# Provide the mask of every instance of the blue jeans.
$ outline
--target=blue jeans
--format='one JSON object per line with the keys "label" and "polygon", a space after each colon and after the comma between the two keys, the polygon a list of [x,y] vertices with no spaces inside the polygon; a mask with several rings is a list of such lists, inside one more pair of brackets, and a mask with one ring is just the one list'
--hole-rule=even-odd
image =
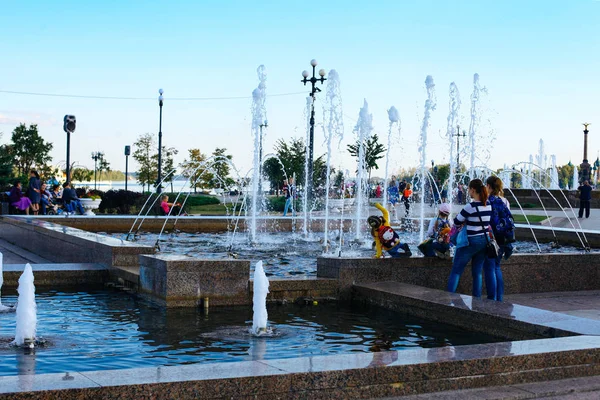
{"label": "blue jeans", "polygon": [[388,253],[392,258],[403,257],[407,255],[405,251],[400,251],[398,250],[403,250],[404,244],[405,243],[399,242],[396,246],[387,251]]}
{"label": "blue jeans", "polygon": [[86,214],[85,213],[85,211],[81,204],[79,200],[72,200],[70,203],[66,204],[67,211],[72,213],[76,210],[82,215]]}
{"label": "blue jeans", "polygon": [[488,299],[492,300],[503,301],[504,285],[503,277],[500,264],[504,253],[504,246],[500,246],[498,258],[492,259],[486,258],[484,264],[484,272],[487,294]]}
{"label": "blue jeans", "polygon": [[472,262],[473,291],[472,295],[475,297],[481,297],[482,289],[482,270],[486,257],[485,250],[487,242],[484,235],[478,235],[469,237],[469,245],[465,247],[457,248],[454,258],[451,273],[448,280],[447,291],[452,292],[456,292],[460,278],[468,262]]}
{"label": "blue jeans", "polygon": [[293,204],[293,199],[294,198],[290,197],[286,199],[283,216],[286,216],[287,213],[289,208],[291,207],[293,217],[294,215],[295,217],[295,212]]}
{"label": "blue jeans", "polygon": [[42,196],[41,198],[40,205],[42,215],[46,215],[47,211],[47,208],[49,204],[48,199]]}

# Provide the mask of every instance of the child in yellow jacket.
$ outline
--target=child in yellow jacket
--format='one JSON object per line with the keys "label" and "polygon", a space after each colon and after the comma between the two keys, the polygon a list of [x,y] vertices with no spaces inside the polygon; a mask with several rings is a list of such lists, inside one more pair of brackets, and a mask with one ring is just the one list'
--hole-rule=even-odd
{"label": "child in yellow jacket", "polygon": [[[391,257],[399,257],[406,256],[410,257],[412,254],[407,243],[402,243],[398,235],[391,227],[389,223],[389,214],[388,210],[377,202],[374,206],[382,212],[383,216],[369,216],[367,220],[368,223],[371,228],[371,233],[375,240],[376,248],[376,253],[375,258],[382,258],[382,250],[386,250]],[[403,252],[398,251],[402,248]]]}

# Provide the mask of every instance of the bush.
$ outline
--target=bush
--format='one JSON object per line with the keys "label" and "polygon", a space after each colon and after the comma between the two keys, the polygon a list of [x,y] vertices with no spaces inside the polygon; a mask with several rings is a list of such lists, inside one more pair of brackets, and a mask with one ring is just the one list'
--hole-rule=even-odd
{"label": "bush", "polygon": [[[203,195],[195,195],[191,194],[187,199],[186,203],[186,207],[191,207],[207,205],[220,204],[219,199],[213,196]],[[177,194],[172,193],[168,194],[169,198],[169,202],[173,202],[177,196]],[[178,200],[179,203],[183,203],[187,195],[185,194],[181,194]]]}
{"label": "bush", "polygon": [[[277,196],[275,197],[268,197],[267,206],[268,211],[283,212],[285,208],[286,197],[282,196]],[[296,199],[294,203],[294,208],[296,211],[300,210],[301,204],[300,200]]]}
{"label": "bush", "polygon": [[138,213],[141,209],[148,196],[140,193],[122,190],[109,190],[102,195],[102,200],[99,206],[99,212],[109,214],[127,214]]}

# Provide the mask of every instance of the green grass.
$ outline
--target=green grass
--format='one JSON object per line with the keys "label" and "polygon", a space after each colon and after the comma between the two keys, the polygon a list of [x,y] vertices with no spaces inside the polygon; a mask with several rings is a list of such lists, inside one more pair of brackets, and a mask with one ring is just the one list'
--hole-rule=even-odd
{"label": "green grass", "polygon": [[[538,223],[543,221],[547,219],[547,217],[542,215],[527,215],[527,217],[530,223]],[[526,218],[525,220],[525,215],[515,214],[513,214],[513,216],[515,223],[527,223]]]}
{"label": "green grass", "polygon": [[[218,216],[223,215],[223,216],[227,215],[227,208],[222,204],[211,204],[205,205],[187,207],[189,215],[197,215]],[[229,212],[231,214],[233,209],[232,205],[228,204]],[[239,204],[236,208],[236,213],[240,212],[239,211]]]}

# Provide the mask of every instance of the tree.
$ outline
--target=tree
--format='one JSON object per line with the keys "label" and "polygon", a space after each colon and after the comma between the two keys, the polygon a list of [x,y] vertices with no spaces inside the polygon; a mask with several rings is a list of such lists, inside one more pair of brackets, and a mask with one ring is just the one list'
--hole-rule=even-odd
{"label": "tree", "polygon": [[[445,184],[450,175],[450,165],[448,164],[437,165],[437,173],[434,173],[434,171],[432,171],[432,175],[439,181],[441,185]],[[440,191],[442,190],[440,187]]]}
{"label": "tree", "polygon": [[52,161],[52,157],[49,155],[53,147],[53,144],[45,141],[39,134],[36,124],[31,124],[28,128],[25,124],[21,124],[12,131],[12,152],[17,170],[18,175],[26,175],[34,167],[41,168]]}
{"label": "tree", "polygon": [[[163,184],[169,182],[171,187],[171,192],[173,192],[173,180],[177,172],[171,172],[175,170],[174,164],[174,160],[173,156],[178,154],[178,150],[172,147],[167,148],[166,146],[162,146],[162,156],[164,160],[162,176],[163,180]],[[154,158],[156,160],[156,164],[158,167],[158,153]]]}
{"label": "tree", "polygon": [[[370,181],[371,173],[372,169],[379,169],[377,162],[378,160],[383,158],[385,153],[386,149],[382,144],[378,142],[378,138],[377,134],[375,134],[367,139],[363,145],[364,146],[365,166],[368,174],[368,178]],[[350,154],[358,159],[359,155],[360,142],[358,141],[354,144],[348,145],[348,150]]]}
{"label": "tree", "polygon": [[6,185],[12,180],[13,176],[13,159],[11,150],[11,146],[7,145],[0,145],[0,186]]}
{"label": "tree", "polygon": [[84,167],[79,167],[77,168],[73,168],[70,173],[73,181],[84,182],[90,182],[92,179],[94,175],[94,171],[86,168]]}
{"label": "tree", "polygon": [[204,177],[209,179],[207,180],[212,180],[212,175],[206,169],[201,167],[206,161],[207,158],[205,154],[201,153],[200,149],[188,149],[188,155],[189,159],[184,160],[182,167],[184,168],[183,175],[184,176],[189,179],[191,188],[193,188],[195,193],[198,188],[203,188],[206,183],[207,179],[200,179]]}
{"label": "tree", "polygon": [[573,174],[575,166],[570,162],[568,164],[558,167],[557,168],[560,189],[567,189],[573,186]]}
{"label": "tree", "polygon": [[213,179],[211,183],[211,187],[216,187],[221,188],[224,184],[227,188],[236,182],[229,176],[230,172],[230,165],[228,161],[232,161],[232,155],[226,155],[226,148],[216,148],[212,154],[214,161],[212,169],[214,170],[214,175]]}
{"label": "tree", "polygon": [[96,161],[95,159],[95,168],[97,172],[97,174],[100,180],[102,180],[102,173],[105,172],[109,172],[110,170],[110,164],[105,158],[105,157],[104,153],[100,152],[95,152],[97,153],[92,153],[92,158],[93,160],[96,155],[97,159]]}
{"label": "tree", "polygon": [[148,186],[148,191],[150,191],[150,185],[156,183],[158,173],[157,164],[155,160],[155,156],[157,151],[157,146],[153,134],[147,133],[140,136],[134,144],[135,150],[133,154],[133,157],[139,166],[138,171],[138,182],[143,186],[147,184]]}

